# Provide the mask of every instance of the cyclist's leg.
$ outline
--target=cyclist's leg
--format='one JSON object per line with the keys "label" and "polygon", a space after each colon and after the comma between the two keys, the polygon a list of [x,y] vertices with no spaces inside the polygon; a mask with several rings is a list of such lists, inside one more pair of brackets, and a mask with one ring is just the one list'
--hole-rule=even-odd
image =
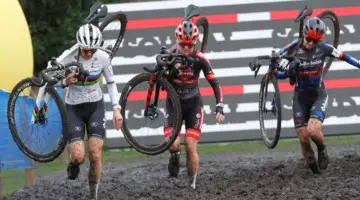
{"label": "cyclist's leg", "polygon": [[66,104],[67,115],[68,119],[68,143],[70,147],[70,162],[67,170],[69,179],[73,180],[77,178],[79,171],[79,165],[80,165],[84,162],[85,158],[85,147],[83,139],[84,139],[85,132],[84,128],[84,123],[83,119],[80,115],[77,105],[72,105]]}
{"label": "cyclist's leg", "polygon": [[317,146],[318,152],[318,157],[319,167],[322,169],[326,169],[328,164],[329,160],[327,153],[326,147],[324,143],[324,136],[322,132],[321,131],[322,125],[325,118],[326,113],[326,109],[328,102],[328,97],[327,92],[325,90],[318,92],[318,96],[312,107],[310,114],[310,119],[308,123],[307,130],[310,136],[314,142]]}
{"label": "cyclist's leg", "polygon": [[[167,99],[166,104],[164,120],[164,137],[166,138],[170,136],[172,132],[173,128],[172,130],[173,123],[175,119],[174,111],[170,103],[170,101],[171,100]],[[180,133],[179,131],[177,139],[175,141],[169,149],[170,154],[171,153],[180,152],[180,141],[181,143],[180,137]]]}
{"label": "cyclist's leg", "polygon": [[93,111],[89,118],[87,122],[87,126],[89,142],[88,144],[89,156],[90,165],[88,175],[89,180],[90,196],[93,198],[97,199],[97,193],[100,180],[102,171],[102,163],[101,159],[103,144],[103,139],[105,136],[105,113],[104,104],[103,100],[97,101],[99,102],[90,103],[89,107],[92,107]]}
{"label": "cyclist's leg", "polygon": [[[168,169],[170,176],[175,177],[177,177],[179,172],[180,162],[180,133],[179,131],[177,139],[175,141],[169,149],[170,156],[168,165]],[[175,117],[173,113],[173,109],[169,102],[169,98],[166,103],[165,113],[164,120],[164,137],[166,138],[170,136],[172,132],[172,128]]]}
{"label": "cyclist's leg", "polygon": [[316,162],[313,149],[311,147],[310,139],[310,135],[307,129],[310,112],[309,114],[309,108],[306,96],[300,96],[298,92],[294,92],[293,105],[293,113],[294,123],[296,130],[301,146],[301,150],[304,157],[309,166],[313,172],[314,173],[320,173],[320,170]]}
{"label": "cyclist's leg", "polygon": [[187,167],[188,175],[190,179],[190,183],[191,187],[195,188],[196,177],[198,173],[199,169],[199,158],[197,150],[197,146],[201,131],[203,119],[203,104],[200,96],[192,98],[190,106],[187,111],[185,116],[185,124],[186,128],[185,139],[185,148],[187,155],[187,164],[186,162]]}
{"label": "cyclist's leg", "polygon": [[309,135],[306,128],[309,117],[309,112],[304,100],[305,99],[301,99],[300,95],[298,92],[294,92],[293,101],[293,116],[294,124],[301,146],[301,150],[303,155],[306,160],[308,160],[309,153],[311,153],[312,152]]}
{"label": "cyclist's leg", "polygon": [[318,96],[311,109],[309,123],[307,129],[310,134],[311,137],[314,142],[318,147],[322,145],[323,143],[324,137],[322,132],[321,131],[322,124],[325,118],[327,105],[328,103],[328,96],[325,90],[318,92]]}

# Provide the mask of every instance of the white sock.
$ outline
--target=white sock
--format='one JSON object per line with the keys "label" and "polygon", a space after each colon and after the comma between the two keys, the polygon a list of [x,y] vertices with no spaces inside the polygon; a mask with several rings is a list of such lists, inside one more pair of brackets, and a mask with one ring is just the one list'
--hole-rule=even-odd
{"label": "white sock", "polygon": [[194,189],[196,189],[196,183],[197,173],[195,173],[195,175],[191,177],[190,178],[190,186]]}

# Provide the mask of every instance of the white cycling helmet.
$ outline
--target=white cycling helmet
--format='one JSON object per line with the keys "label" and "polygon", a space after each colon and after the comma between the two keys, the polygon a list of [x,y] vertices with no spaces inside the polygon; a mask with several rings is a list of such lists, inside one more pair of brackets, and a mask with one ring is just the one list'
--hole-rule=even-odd
{"label": "white cycling helmet", "polygon": [[81,26],[77,32],[76,36],[77,42],[80,46],[82,48],[87,50],[91,49],[95,49],[99,48],[102,41],[102,34],[98,27],[95,26],[91,24],[86,24],[82,26]]}

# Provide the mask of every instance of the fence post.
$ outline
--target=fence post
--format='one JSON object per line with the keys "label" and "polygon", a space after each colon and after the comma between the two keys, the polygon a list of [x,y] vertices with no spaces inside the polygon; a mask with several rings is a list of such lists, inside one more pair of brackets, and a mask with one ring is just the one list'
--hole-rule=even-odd
{"label": "fence post", "polygon": [[35,183],[34,169],[32,168],[28,169],[23,170],[25,171],[25,185],[26,187],[30,187],[34,185]]}
{"label": "fence post", "polygon": [[62,162],[66,163],[68,159],[68,153],[67,155],[68,150],[67,152],[67,146],[63,149],[65,150],[61,153],[60,158],[61,162]]}

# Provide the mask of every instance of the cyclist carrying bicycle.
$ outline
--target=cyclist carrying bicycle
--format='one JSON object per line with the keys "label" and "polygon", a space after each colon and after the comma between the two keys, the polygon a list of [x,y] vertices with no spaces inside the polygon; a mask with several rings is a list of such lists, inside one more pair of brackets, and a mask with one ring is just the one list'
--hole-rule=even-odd
{"label": "cyclist carrying bicycle", "polygon": [[79,62],[83,64],[84,69],[89,71],[89,76],[85,77],[74,71],[67,72],[66,78],[61,81],[62,88],[68,87],[65,99],[68,121],[68,141],[71,153],[70,160],[67,170],[69,180],[75,180],[78,176],[80,169],[80,165],[85,161],[85,143],[84,145],[85,127],[87,131],[90,167],[88,175],[91,199],[97,199],[97,193],[102,170],[101,155],[105,133],[105,112],[102,91],[100,87],[101,76],[104,75],[107,84],[108,90],[114,110],[113,117],[114,127],[119,130],[122,126],[122,117],[120,113],[121,108],[117,101],[118,92],[116,84],[114,80],[110,57],[108,53],[98,48],[102,42],[102,34],[98,27],[91,24],[85,24],[79,28],[76,35],[77,45],[65,51],[56,60],[63,64],[74,62]]}
{"label": "cyclist carrying bicycle", "polygon": [[[278,71],[274,69],[280,79],[290,78],[290,84],[296,82],[293,99],[293,115],[295,128],[300,141],[302,153],[313,173],[320,173],[320,169],[326,169],[329,163],[329,159],[324,141],[324,136],[321,130],[323,122],[325,118],[328,101],[328,97],[323,80],[324,74],[324,61],[326,57],[331,57],[339,59],[359,68],[360,64],[358,60],[354,58],[350,55],[335,48],[331,45],[322,41],[326,28],[325,23],[317,17],[313,17],[308,19],[304,25],[303,32],[304,37],[300,41],[297,39],[280,50],[277,54],[284,55],[292,55],[297,56],[300,60],[300,64],[296,65],[294,61],[290,63],[284,59],[276,66],[284,71]],[[317,146],[318,154],[318,162],[317,162],[310,144],[310,137]]]}
{"label": "cyclist carrying bicycle", "polygon": [[[197,151],[197,143],[200,136],[203,120],[203,104],[201,95],[199,89],[198,82],[201,70],[204,74],[204,75],[209,83],[212,87],[216,98],[216,120],[219,122],[223,122],[225,118],[223,111],[223,99],[220,85],[215,77],[208,59],[199,51],[195,50],[195,43],[197,42],[199,35],[199,29],[195,24],[189,21],[184,21],[176,27],[175,33],[177,44],[167,51],[170,53],[179,53],[189,55],[197,60],[190,66],[186,66],[185,69],[179,64],[174,64],[177,72],[176,77],[170,80],[180,98],[183,116],[183,120],[185,120],[186,133],[185,134],[185,148],[187,156],[187,168],[190,186],[195,189],[196,178],[199,170],[199,159]],[[171,155],[169,160],[168,169],[170,176],[177,177],[179,172],[180,160],[180,132],[178,137],[169,150]],[[175,116],[172,116],[172,108],[168,99],[167,101],[164,128],[164,137],[169,137],[172,131],[171,124]]]}

